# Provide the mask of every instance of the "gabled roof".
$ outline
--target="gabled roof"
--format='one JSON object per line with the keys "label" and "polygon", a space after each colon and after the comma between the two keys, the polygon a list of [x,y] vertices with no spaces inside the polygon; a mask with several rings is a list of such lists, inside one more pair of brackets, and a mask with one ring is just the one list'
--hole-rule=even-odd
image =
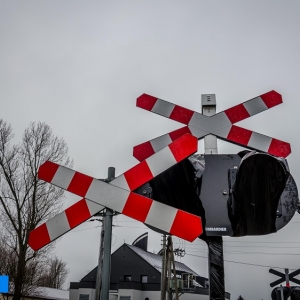
{"label": "gabled roof", "polygon": [[[162,257],[161,255],[152,253],[144,250],[138,247],[131,245],[125,243],[114,252],[114,253],[120,249],[122,247],[126,246],[130,249],[137,255],[153,267],[160,273],[162,272]],[[195,276],[202,278],[202,280],[208,280],[202,276],[198,274],[193,270],[184,264],[180,262],[175,261],[176,272],[177,271],[183,273],[189,273]],[[82,282],[95,282],[97,274],[96,275],[97,269],[97,267],[96,267],[86,275],[79,281]]]}
{"label": "gabled roof", "polygon": [[[126,244],[126,246],[127,246],[143,259],[155,268],[161,273],[162,269],[162,256],[146,251],[142,249],[141,248]],[[175,262],[175,265],[176,271],[193,274],[193,275],[201,277],[201,276],[181,262]]]}

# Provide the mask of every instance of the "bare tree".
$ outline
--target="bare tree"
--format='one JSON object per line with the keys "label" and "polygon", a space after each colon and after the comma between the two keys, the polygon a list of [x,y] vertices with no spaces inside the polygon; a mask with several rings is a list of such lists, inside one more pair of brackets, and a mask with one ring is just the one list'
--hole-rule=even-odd
{"label": "bare tree", "polygon": [[48,257],[50,246],[46,247],[39,251],[35,252],[30,249],[27,244],[30,231],[34,229],[38,224],[50,218],[59,212],[62,204],[61,200],[64,194],[63,191],[38,179],[37,176],[39,166],[48,160],[67,166],[71,165],[68,155],[68,148],[64,140],[54,136],[49,126],[44,123],[31,123],[29,127],[25,130],[20,144],[12,144],[13,135],[11,126],[2,120],[0,120],[0,219],[2,226],[2,238],[5,242],[6,248],[17,257],[17,262],[13,273],[12,279],[14,287],[14,295],[13,300],[19,300],[22,296],[26,296],[30,292],[29,287],[35,282],[30,274],[44,260]]}
{"label": "bare tree", "polygon": [[49,263],[45,266],[45,270],[44,274],[40,277],[38,283],[37,281],[37,285],[47,287],[54,288],[58,289],[61,288],[65,281],[67,275],[69,271],[68,270],[66,266],[66,263],[64,262],[60,259],[56,257],[50,259]]}

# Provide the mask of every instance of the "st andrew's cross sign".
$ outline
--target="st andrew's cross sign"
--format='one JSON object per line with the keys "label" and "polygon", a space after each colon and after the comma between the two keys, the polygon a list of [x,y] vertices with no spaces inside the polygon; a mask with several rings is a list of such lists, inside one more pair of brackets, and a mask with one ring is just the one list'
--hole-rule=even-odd
{"label": "st andrew's cross sign", "polygon": [[101,210],[106,207],[149,225],[189,241],[195,240],[198,236],[202,234],[202,225],[200,217],[155,201],[132,192],[134,190],[167,169],[193,154],[197,151],[197,139],[190,134],[186,134],[149,158],[138,164],[113,180],[109,183],[104,182],[49,161],[46,162],[39,168],[38,177],[43,180],[84,198],[50,220],[31,231],[28,244],[32,249],[37,250],[41,248],[80,224]]}
{"label": "st andrew's cross sign", "polygon": [[273,269],[269,269],[269,272],[280,277],[281,278],[271,283],[270,284],[271,287],[273,287],[284,282],[286,282],[286,286],[289,287],[290,287],[289,281],[291,281],[299,285],[300,285],[300,280],[293,278],[296,276],[300,274],[300,269],[297,270],[289,274],[288,271],[288,269],[285,269],[285,273],[283,273]]}
{"label": "st andrew's cross sign", "polygon": [[253,115],[282,103],[281,94],[271,91],[213,116],[209,117],[145,94],[137,98],[137,106],[159,114],[188,125],[166,135],[134,147],[134,156],[142,162],[115,179],[108,184],[91,177],[61,166],[48,162],[41,166],[39,172],[39,178],[80,196],[84,198],[53,218],[38,227],[31,232],[28,244],[36,251],[77,226],[106,207],[119,212],[159,229],[187,240],[192,241],[202,233],[201,218],[192,214],[155,201],[132,192],[135,189],[144,184],[191,155],[197,150],[197,139],[201,139],[208,134],[213,134],[230,142],[252,149],[257,149],[271,154],[285,157],[291,152],[289,144],[233,125],[235,123]]}
{"label": "st andrew's cross sign", "polygon": [[250,130],[234,125],[236,123],[282,103],[282,98],[280,94],[275,91],[270,91],[219,113],[209,117],[191,110],[152,96],[145,94],[141,95],[137,100],[137,106],[141,108],[173,120],[188,125],[159,137],[134,147],[134,157],[141,161],[167,145],[174,140],[186,133],[190,133],[200,140],[209,134],[213,134],[219,138],[246,148],[262,151],[280,157],[287,157],[291,152],[290,144],[271,137],[266,136]]}

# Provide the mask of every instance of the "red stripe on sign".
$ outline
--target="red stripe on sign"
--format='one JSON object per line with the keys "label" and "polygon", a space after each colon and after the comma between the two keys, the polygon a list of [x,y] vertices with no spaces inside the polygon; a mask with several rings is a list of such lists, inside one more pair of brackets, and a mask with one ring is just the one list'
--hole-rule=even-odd
{"label": "red stripe on sign", "polygon": [[188,125],[194,113],[193,111],[180,106],[176,105],[173,110],[169,117],[171,119],[187,125]]}
{"label": "red stripe on sign", "polygon": [[123,214],[136,220],[143,222],[145,221],[153,201],[153,200],[150,199],[139,195],[134,193],[130,193],[126,203],[123,209],[122,214]]}
{"label": "red stripe on sign", "polygon": [[89,210],[85,199],[82,199],[76,203],[65,210],[65,213],[71,229],[77,226],[91,217],[90,211]]}
{"label": "red stripe on sign", "polygon": [[273,90],[260,96],[261,98],[268,108],[271,108],[282,103],[282,98],[281,94],[280,94]]}
{"label": "red stripe on sign", "polygon": [[41,248],[51,242],[46,223],[44,223],[30,232],[28,241],[28,245],[35,251],[39,250]]}
{"label": "red stripe on sign", "polygon": [[56,172],[59,167],[59,165],[50,161],[47,161],[39,167],[38,174],[38,178],[43,180],[47,182],[51,182]]}
{"label": "red stripe on sign", "polygon": [[239,105],[232,107],[224,111],[231,123],[233,124],[249,117],[250,117],[250,115],[243,105],[244,104],[239,104]]}
{"label": "red stripe on sign", "polygon": [[147,94],[143,94],[137,98],[136,106],[142,108],[146,110],[151,111],[156,102],[158,98],[151,96]]}
{"label": "red stripe on sign", "polygon": [[291,152],[291,148],[290,144],[273,138],[270,145],[269,150],[268,148],[268,153],[269,153],[276,156],[280,157],[284,157],[284,158],[288,156]]}
{"label": "red stripe on sign", "polygon": [[228,133],[227,139],[233,142],[235,142],[242,145],[248,145],[248,143],[251,137],[252,133],[252,131],[236,126],[233,125],[230,130],[229,135]]}
{"label": "red stripe on sign", "polygon": [[153,175],[146,161],[144,161],[130,169],[124,173],[125,178],[131,191],[134,190],[143,184],[153,179]]}
{"label": "red stripe on sign", "polygon": [[191,134],[191,131],[190,131],[188,126],[184,126],[186,127],[183,127],[174,131],[170,132],[169,135],[172,141],[176,140],[177,139],[183,135],[187,133]]}
{"label": "red stripe on sign", "polygon": [[178,210],[177,215],[176,213],[175,219],[171,228],[170,233],[171,234],[192,242],[193,241],[203,233],[202,223],[200,217],[186,212],[181,210]]}
{"label": "red stripe on sign", "polygon": [[86,194],[93,180],[93,178],[84,174],[77,172],[76,172],[73,177],[71,181],[67,190],[68,191],[77,195],[84,197]]}
{"label": "red stripe on sign", "polygon": [[185,134],[180,138],[176,140],[176,141],[169,145],[169,147],[176,161],[178,162],[197,151],[198,141],[198,139],[190,134]]}
{"label": "red stripe on sign", "polygon": [[153,155],[155,152],[150,142],[151,141],[147,141],[147,142],[141,144],[133,147],[133,155],[137,160],[142,161]]}

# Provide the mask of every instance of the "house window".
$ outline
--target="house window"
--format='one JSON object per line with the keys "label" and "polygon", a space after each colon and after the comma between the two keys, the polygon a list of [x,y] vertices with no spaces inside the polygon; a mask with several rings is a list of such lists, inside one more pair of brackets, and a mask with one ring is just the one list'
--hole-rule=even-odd
{"label": "house window", "polygon": [[143,283],[147,283],[148,281],[148,276],[146,275],[141,275],[141,282]]}
{"label": "house window", "polygon": [[125,275],[124,277],[124,281],[131,281],[131,275]]}
{"label": "house window", "polygon": [[79,300],[89,300],[89,294],[79,294]]}

